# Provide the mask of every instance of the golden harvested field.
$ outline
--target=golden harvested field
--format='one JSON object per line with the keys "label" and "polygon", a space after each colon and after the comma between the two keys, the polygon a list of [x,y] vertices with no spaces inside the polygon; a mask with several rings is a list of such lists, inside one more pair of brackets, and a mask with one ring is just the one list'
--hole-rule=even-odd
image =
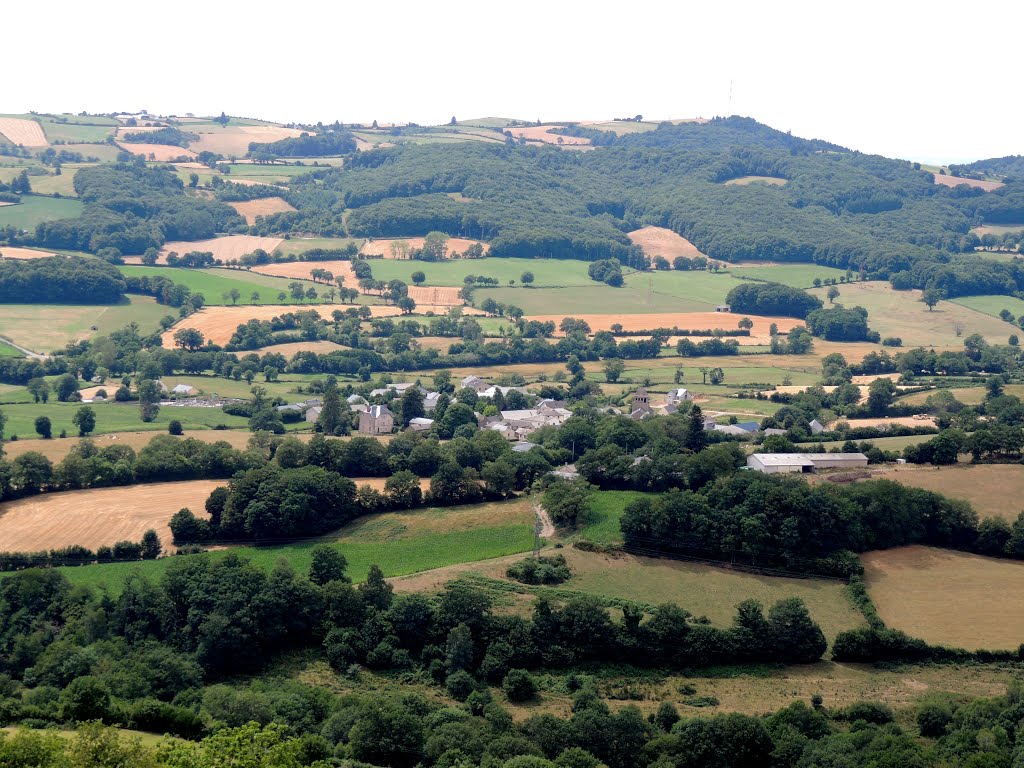
{"label": "golden harvested field", "polygon": [[23,260],[31,260],[56,255],[51,252],[27,248],[7,246],[2,246],[0,249],[0,255],[4,258]]}
{"label": "golden harvested field", "polygon": [[285,262],[256,265],[251,271],[264,275],[297,279],[312,279],[311,274],[313,270],[320,269],[330,272],[337,277],[344,276],[346,288],[357,288],[358,281],[353,272],[351,261],[345,260],[331,260],[329,261],[305,261]]}
{"label": "golden harvested field", "polygon": [[139,541],[147,529],[156,529],[165,548],[173,547],[168,523],[172,515],[185,506],[200,516],[205,514],[204,503],[215,487],[225,484],[221,481],[198,480],[192,481],[55,493],[0,504],[0,551],[36,551],[78,544],[92,549],[124,540]]}
{"label": "golden harvested field", "polygon": [[190,150],[175,146],[159,144],[131,143],[125,142],[117,145],[126,151],[149,160],[161,162],[170,162],[182,157],[195,158],[197,154]]}
{"label": "golden harvested field", "polygon": [[257,249],[261,248],[269,253],[282,242],[282,238],[264,237],[245,235],[231,235],[229,236],[194,242],[178,241],[165,243],[158,257],[158,263],[165,264],[167,255],[172,251],[182,255],[186,253],[195,251],[204,252],[208,251],[214,253],[214,258],[224,261],[236,259]]}
{"label": "golden harvested field", "polygon": [[1005,186],[1003,182],[987,181],[956,177],[940,174],[933,174],[933,179],[935,184],[952,187],[964,184],[971,187],[983,189],[985,191],[991,191]]}
{"label": "golden harvested field", "polygon": [[[936,425],[936,418],[929,416],[924,419],[919,419],[912,417],[854,418],[856,419],[840,419],[852,428],[869,427],[884,427],[894,425],[912,427],[925,426],[927,427]],[[861,388],[862,400],[865,396],[866,388]]]}
{"label": "golden harvested field", "polygon": [[1024,612],[1020,608],[1020,596],[1024,591],[1024,563],[922,546],[912,546],[862,554],[869,592],[883,620],[890,626],[932,643],[971,649],[1016,649],[1024,640]]}
{"label": "golden harvested field", "polygon": [[271,197],[242,202],[233,202],[228,204],[243,216],[248,224],[255,224],[257,216],[266,216],[274,213],[294,211],[294,207],[280,197]]}
{"label": "golden harvested field", "polygon": [[[253,306],[230,306],[208,307],[180,321],[162,335],[164,346],[169,348],[174,346],[173,337],[174,332],[182,328],[194,328],[201,331],[205,338],[217,344],[226,344],[238,326],[252,319],[268,320],[289,312],[315,310],[324,318],[330,319],[333,311],[351,309],[354,305],[334,304],[300,305],[278,306],[273,305]],[[393,317],[401,314],[401,309],[390,305],[373,305],[369,307],[374,317]],[[433,312],[437,314],[444,314],[450,309],[446,306],[423,305],[417,307],[417,313]],[[464,310],[468,315],[474,312]]]}
{"label": "golden harvested field", "polygon": [[347,349],[349,348],[330,341],[323,340],[319,341],[303,341],[277,345],[267,346],[253,351],[261,356],[271,352],[281,354],[290,359],[296,353],[305,351],[323,354],[342,349]]}
{"label": "golden harvested field", "polygon": [[40,124],[33,120],[20,118],[0,117],[0,133],[13,144],[28,147],[48,147],[48,141]]}
{"label": "golden harvested field", "polygon": [[[394,258],[391,245],[400,240],[405,240],[411,250],[423,248],[425,237],[410,237],[408,238],[392,238],[368,240],[362,246],[360,253],[369,256],[381,256],[385,258]],[[478,243],[482,245],[486,254],[488,248],[487,244],[480,241],[470,239],[450,237],[447,244],[449,255],[453,252],[464,253],[470,246]]]}
{"label": "golden harvested field", "polygon": [[904,465],[884,471],[878,476],[909,486],[937,492],[950,497],[970,502],[981,518],[1000,517],[1012,523],[1024,509],[1024,465],[1016,464],[963,464],[939,467]]}
{"label": "golden harvested field", "polygon": [[[78,438],[52,439],[32,438],[5,443],[4,447],[9,460],[27,452],[34,451],[41,453],[55,463],[63,460],[80,441]],[[124,432],[99,435],[90,438],[97,448],[101,449],[114,445],[125,445],[137,451],[148,445],[151,440],[162,433],[150,431],[146,432]],[[184,436],[188,438],[194,438],[207,443],[222,441],[228,442],[233,448],[245,448],[252,434],[246,430],[190,430]],[[304,440],[309,439],[309,435],[301,434],[295,435]]]}
{"label": "golden harvested field", "polygon": [[[868,323],[871,329],[879,332],[882,337],[895,336],[902,338],[904,347],[923,346],[937,350],[950,349],[962,350],[963,340],[974,333],[979,333],[992,343],[1004,343],[1009,335],[1020,329],[995,317],[968,308],[954,302],[940,301],[931,312],[920,300],[922,291],[896,291],[887,283],[872,281],[839,285],[840,296],[835,303],[848,307],[861,306],[869,311]],[[827,303],[827,288],[822,287],[808,291]],[[955,335],[958,323],[961,327],[961,336]]]}
{"label": "golden harvested field", "polygon": [[745,186],[754,183],[762,183],[775,186],[781,186],[786,184],[788,180],[780,177],[762,176],[753,175],[740,177],[728,180],[724,182],[725,185],[734,186]]}
{"label": "golden harvested field", "polygon": [[459,295],[460,289],[456,287],[442,287],[408,286],[408,294],[418,305],[451,306],[462,306],[464,302]]}
{"label": "golden harvested field", "polygon": [[556,125],[539,125],[541,126],[513,127],[505,128],[516,138],[525,138],[526,140],[548,144],[559,144],[560,139],[562,145],[589,145],[592,141],[588,138],[567,136],[551,133],[552,129],[563,127]]}
{"label": "golden harvested field", "polygon": [[[612,314],[572,314],[573,318],[587,322],[593,332],[604,330],[610,331],[613,324],[620,324],[625,331],[647,330],[657,328],[675,328],[693,330],[718,329],[733,329],[741,316],[730,313],[700,312],[690,313],[655,313],[630,315]],[[767,344],[769,340],[770,325],[775,322],[782,334],[804,323],[794,318],[751,316],[753,323],[749,339],[761,339],[753,343]],[[557,326],[566,315],[531,315],[526,319],[544,322],[553,321]]]}
{"label": "golden harvested field", "polygon": [[628,236],[633,243],[641,247],[646,255],[653,257],[660,255],[670,260],[678,256],[684,256],[690,258],[704,255],[688,240],[670,229],[652,226],[647,226],[629,233]]}
{"label": "golden harvested field", "polygon": [[205,126],[190,126],[188,131],[199,134],[199,139],[191,143],[190,147],[194,152],[209,151],[228,156],[242,157],[247,154],[250,142],[267,143],[273,142],[286,138],[298,138],[302,132],[298,130],[269,125],[253,126]]}

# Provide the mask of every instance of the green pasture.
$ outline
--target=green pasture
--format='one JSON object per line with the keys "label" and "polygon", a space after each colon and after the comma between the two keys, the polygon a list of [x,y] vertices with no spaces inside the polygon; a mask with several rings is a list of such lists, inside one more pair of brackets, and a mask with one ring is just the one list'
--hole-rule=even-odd
{"label": "green pasture", "polygon": [[[348,575],[356,582],[364,580],[371,564],[378,564],[388,577],[410,574],[465,562],[472,562],[530,551],[533,545],[532,514],[515,512],[523,506],[520,500],[499,503],[512,507],[513,514],[489,524],[463,526],[458,523],[461,516],[473,515],[488,505],[418,510],[405,513],[390,513],[363,518],[344,529],[339,537],[279,546],[255,547],[232,547],[232,551],[269,571],[282,557],[300,573],[309,569],[311,548],[322,541],[330,541],[348,560]],[[127,575],[138,572],[150,579],[158,579],[174,559],[163,559],[133,563],[100,564],[61,569],[74,584],[105,589],[115,595],[119,593]],[[420,521],[441,516],[452,523],[450,531]],[[218,550],[208,556],[221,558],[227,552]]]}
{"label": "green pasture", "polygon": [[[375,259],[369,261],[375,279],[382,280],[400,279],[412,285],[411,274],[420,270],[426,277],[425,286],[463,286],[466,275],[474,275],[497,279],[501,287],[507,287],[510,280],[514,280],[517,288],[521,287],[524,292],[542,288],[579,286],[584,287],[599,286],[586,274],[589,264],[583,261],[567,260],[500,258],[485,258],[481,259],[459,259],[440,262],[427,262],[416,260]],[[523,272],[530,272],[535,276],[531,287],[526,287],[520,282]],[[480,293],[489,289],[479,288]],[[521,306],[517,301],[511,302]]]}
{"label": "green pasture", "polygon": [[798,288],[812,288],[815,277],[823,281],[832,278],[837,280],[846,274],[845,270],[811,264],[785,264],[783,265],[730,267],[730,274],[738,278],[749,278],[780,283]]}
{"label": "green pasture", "polygon": [[23,355],[20,351],[0,339],[0,357],[22,357]]}
{"label": "green pasture", "polygon": [[636,499],[653,495],[635,491],[598,491],[592,497],[589,514],[584,524],[580,526],[572,538],[583,539],[602,544],[622,544],[622,536],[620,524],[622,515],[627,505]]}
{"label": "green pasture", "polygon": [[[243,427],[247,425],[247,418],[227,415],[219,408],[162,406],[156,420],[147,423],[141,420],[138,402],[120,403],[109,401],[89,404],[94,409],[96,416],[95,434],[128,431],[166,431],[171,420],[178,419],[186,430],[211,429],[219,425],[234,427]],[[7,436],[16,435],[22,438],[38,438],[34,425],[35,419],[41,416],[50,417],[54,437],[64,430],[70,435],[77,435],[78,431],[72,421],[74,413],[81,407],[83,403],[62,403],[52,400],[47,403],[27,403],[5,404],[2,411],[8,420],[4,431]],[[112,382],[106,387],[111,397],[118,386],[116,382]]]}
{"label": "green pasture", "polygon": [[[251,273],[241,270],[217,269],[192,269],[155,266],[126,266],[119,267],[124,275],[132,277],[164,276],[176,283],[185,285],[194,293],[202,293],[208,305],[252,305],[251,295],[256,291],[261,295],[256,305],[298,304],[289,294],[284,301],[277,299],[280,292],[289,293],[289,286],[295,279],[273,277]],[[233,289],[237,289],[241,295],[236,303],[225,295]],[[318,293],[326,292],[327,286],[317,285]],[[298,280],[308,287],[314,287],[313,282]]]}
{"label": "green pasture", "polygon": [[172,308],[159,305],[151,297],[131,296],[119,304],[111,305],[6,304],[0,304],[0,333],[21,346],[37,352],[50,352],[63,348],[68,342],[110,332],[123,328],[132,322],[138,322],[142,334],[158,330],[160,318],[176,312]]}
{"label": "green pasture", "polygon": [[[300,254],[306,251],[316,249],[338,249],[347,247],[352,242],[361,248],[364,238],[292,238],[283,240],[274,250],[286,256],[294,254]],[[375,267],[379,260],[375,260],[371,262]]]}
{"label": "green pasture", "polygon": [[[33,230],[38,223],[70,218],[76,218],[81,215],[83,204],[77,200],[54,198],[30,195],[22,197],[19,204],[0,207],[0,227],[12,226],[18,229]],[[30,183],[36,178],[32,176]]]}
{"label": "green pasture", "polygon": [[[1005,309],[1012,313],[1016,319],[1024,315],[1024,300],[1015,297],[1002,295],[985,295],[981,296],[966,296],[953,299],[952,302],[984,314],[999,317],[1000,312]],[[1007,332],[1011,332],[1008,327]]]}

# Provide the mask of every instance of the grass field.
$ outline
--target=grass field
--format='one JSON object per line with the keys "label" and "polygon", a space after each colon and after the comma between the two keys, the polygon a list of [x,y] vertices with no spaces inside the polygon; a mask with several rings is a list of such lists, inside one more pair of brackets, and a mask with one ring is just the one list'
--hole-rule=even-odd
{"label": "grass field", "polygon": [[30,184],[33,192],[45,195],[59,195],[73,198],[78,196],[73,186],[74,176],[77,170],[91,166],[84,164],[63,165],[61,176],[50,174],[30,177]]}
{"label": "grass field", "polygon": [[1004,225],[994,224],[986,224],[970,229],[971,233],[981,237],[987,234],[991,234],[998,237],[1004,234],[1011,233],[1016,233],[1024,231],[1024,224],[1008,224]]}
{"label": "grass field", "polygon": [[868,553],[862,556],[868,589],[881,617],[890,626],[932,643],[971,649],[1016,649],[1024,640],[1024,613],[1020,609],[1020,595],[1024,589],[1024,563],[990,558],[959,552],[920,546],[912,546]]}
{"label": "grass field", "polygon": [[[871,443],[882,450],[889,451],[900,451],[908,445],[915,445],[930,440],[935,435],[920,435],[918,436],[901,436],[893,437],[873,438],[866,441]],[[844,445],[845,441],[829,441],[820,444],[824,446],[827,450],[835,448],[840,448]],[[813,447],[819,443],[801,443],[801,447]]]}
{"label": "grass field", "polygon": [[[894,291],[888,283],[874,282],[858,283],[839,286],[840,296],[835,302],[849,307],[862,306],[869,311],[868,323],[871,329],[878,331],[882,337],[895,336],[902,338],[905,347],[914,346],[962,348],[963,339],[974,333],[979,333],[993,343],[1004,343],[1009,334],[1014,333],[1014,327],[998,319],[953,302],[942,301],[931,311],[920,301],[921,291]],[[826,302],[826,288],[820,288],[809,291]],[[957,337],[954,328],[957,323],[962,324],[962,335]]]}
{"label": "grass field", "polygon": [[[587,273],[588,263],[574,260],[485,258],[451,260],[440,262],[426,262],[414,260],[375,259],[369,262],[372,268],[374,279],[382,280],[400,279],[412,285],[411,273],[422,270],[426,277],[425,286],[463,286],[465,277],[471,274],[498,279],[501,286],[507,286],[509,280],[515,280],[515,286],[521,286],[521,275],[528,271],[533,273],[535,279],[532,288],[516,288],[517,295],[542,288],[556,287],[596,286]],[[517,301],[511,302],[521,306]]]}
{"label": "grass field", "polygon": [[[885,472],[881,476],[905,485],[937,492],[946,496],[969,501],[981,517],[1000,517],[1012,523],[1024,509],[1024,465],[1017,464],[981,465],[964,464],[940,467],[904,466]],[[910,438],[887,438],[891,440]]]}
{"label": "grass field", "polygon": [[172,308],[159,305],[150,297],[133,296],[123,303],[109,306],[97,305],[0,304],[0,333],[20,345],[37,352],[50,352],[64,347],[68,342],[123,328],[131,322],[138,322],[142,333],[157,330],[160,318],[173,313]]}
{"label": "grass field", "polygon": [[594,494],[591,505],[591,512],[588,520],[571,538],[585,539],[603,544],[620,544],[622,540],[620,522],[623,511],[630,502],[651,494],[632,491],[600,491]]}
{"label": "grass field", "polygon": [[[998,317],[1001,311],[1006,309],[1016,317],[1024,316],[1024,300],[1009,296],[991,295],[987,296],[972,296],[955,298],[952,302],[987,315]],[[1014,332],[1007,326],[1007,334]]]}
{"label": "grass field", "polygon": [[81,215],[83,204],[77,200],[55,198],[35,196],[23,196],[21,204],[0,207],[0,227],[12,226],[19,229],[32,230],[40,222],[69,218],[76,218]]}
{"label": "grass field", "polygon": [[[362,518],[343,529],[332,541],[345,556],[349,563],[348,573],[356,582],[364,580],[370,564],[379,564],[387,577],[419,572],[463,562],[482,560],[529,551],[533,543],[533,512],[527,500],[512,501],[443,509],[429,508],[407,512],[389,513]],[[167,558],[154,561],[97,565],[62,569],[72,583],[95,587],[106,587],[113,595],[119,592],[126,576],[136,571],[151,578],[158,578],[171,561]],[[237,553],[268,570],[282,557],[297,570],[303,572],[308,569],[313,542],[281,546],[231,548]],[[222,551],[211,553],[212,557],[224,556]]]}
{"label": "grass field", "polygon": [[8,344],[0,340],[0,357],[22,357],[23,355],[20,351]]}
{"label": "grass field", "polygon": [[527,315],[548,315],[558,313],[562,316],[598,313],[635,314],[679,312],[705,312],[722,302],[729,289],[739,282],[726,275],[712,275],[708,273],[665,273],[629,276],[626,286],[617,288],[595,283],[569,288],[526,289],[520,288],[480,288],[474,292],[474,300],[477,307],[486,298],[521,307]]}
{"label": "grass field", "polygon": [[[233,305],[232,300],[224,295],[235,288],[242,294],[236,303],[240,306],[253,304],[251,297],[255,291],[261,295],[256,305],[274,305],[299,303],[289,295],[289,286],[292,280],[256,274],[241,270],[223,269],[191,269],[164,267],[121,266],[121,271],[128,276],[164,276],[176,283],[186,285],[195,293],[202,293],[207,304],[212,306]],[[283,301],[277,297],[282,291],[287,295]],[[317,286],[318,291],[327,287]]]}
{"label": "grass field", "polygon": [[362,246],[364,240],[360,238],[291,238],[282,240],[274,250],[285,255],[298,254],[312,249],[321,248],[325,249],[344,248],[353,243],[357,246]]}
{"label": "grass field", "polygon": [[730,273],[734,276],[740,278],[746,277],[781,283],[798,288],[812,288],[815,277],[824,280],[830,278],[836,278],[845,275],[845,270],[810,264],[781,264],[764,266],[730,266]]}

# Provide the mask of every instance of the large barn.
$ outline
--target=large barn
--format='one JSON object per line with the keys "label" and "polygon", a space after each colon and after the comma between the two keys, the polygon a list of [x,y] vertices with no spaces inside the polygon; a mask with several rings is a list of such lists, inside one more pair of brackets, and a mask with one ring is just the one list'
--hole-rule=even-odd
{"label": "large barn", "polygon": [[854,469],[866,467],[869,461],[864,453],[758,453],[750,455],[747,459],[747,466],[753,470],[768,474],[783,473],[808,473],[823,469]]}

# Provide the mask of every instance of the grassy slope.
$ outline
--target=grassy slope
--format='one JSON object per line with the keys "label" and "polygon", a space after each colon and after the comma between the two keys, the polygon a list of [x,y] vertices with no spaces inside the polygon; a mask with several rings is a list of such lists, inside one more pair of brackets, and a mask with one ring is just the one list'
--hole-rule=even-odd
{"label": "grassy slope", "polygon": [[[62,348],[71,340],[87,338],[98,333],[106,333],[125,327],[131,322],[138,322],[143,334],[157,330],[160,318],[174,313],[173,308],[159,305],[150,297],[131,296],[127,302],[112,306],[92,305],[0,304],[0,333],[26,348],[41,352],[49,352]],[[98,330],[92,331],[93,325]]]}
{"label": "grassy slope", "polygon": [[[164,267],[122,266],[121,271],[128,276],[164,276],[176,283],[184,284],[194,292],[203,294],[208,305],[232,305],[231,298],[224,298],[224,294],[235,288],[242,293],[237,305],[251,305],[250,295],[255,291],[260,293],[259,305],[282,304],[278,299],[278,292],[289,292],[288,285],[295,280],[284,278],[277,278],[249,273],[239,270],[217,269],[206,269],[202,270]],[[296,303],[289,295],[283,303]],[[327,291],[326,286],[316,286],[318,291]],[[300,281],[313,288],[314,283],[307,281]]]}
{"label": "grassy slope", "polygon": [[422,271],[426,276],[425,286],[464,286],[463,278],[470,274],[496,278],[503,287],[513,278],[519,286],[522,273],[528,271],[534,274],[535,280],[533,284],[535,288],[554,286],[590,286],[594,284],[587,274],[588,263],[574,260],[547,260],[500,258],[487,258],[472,260],[453,260],[435,263],[412,260],[377,259],[371,261],[374,278],[383,280],[400,279],[412,285],[411,274],[416,271]]}
{"label": "grassy slope", "polygon": [[952,301],[954,303],[987,315],[998,317],[1002,310],[1006,309],[1016,317],[1024,316],[1024,300],[1008,296],[994,295],[980,296],[961,297]]}
{"label": "grassy slope", "polygon": [[40,222],[69,218],[75,218],[81,215],[83,204],[76,200],[62,199],[34,196],[23,196],[20,204],[0,207],[0,227],[11,226],[21,229],[33,229]]}
{"label": "grassy slope", "polygon": [[[246,427],[247,419],[226,414],[218,408],[184,407],[162,407],[155,421],[147,423],[141,421],[137,402],[124,404],[112,402],[90,404],[96,414],[96,434],[124,431],[166,431],[170,421],[174,419],[181,421],[185,429],[209,429],[221,424],[233,427]],[[58,436],[63,429],[70,435],[77,435],[78,431],[72,422],[73,415],[81,407],[82,403],[63,403],[52,401],[45,403],[27,403],[5,404],[2,411],[7,418],[4,434],[36,438],[34,423],[36,417],[47,416],[51,420],[53,436]],[[112,395],[117,385],[112,385],[107,390]]]}
{"label": "grassy slope", "polygon": [[[533,544],[532,515],[528,503],[521,499],[507,502],[446,509],[427,509],[404,513],[387,513],[361,519],[340,532],[334,543],[349,561],[348,573],[357,582],[363,580],[371,564],[379,564],[387,577],[418,572],[460,563],[481,560],[529,551]],[[116,595],[127,574],[137,571],[156,579],[172,561],[167,558],[155,561],[111,564],[62,569],[73,583],[106,588]],[[231,550],[268,569],[282,557],[300,572],[308,569],[313,541],[291,545],[264,547],[239,547]],[[214,558],[224,556],[222,551],[211,554]]]}
{"label": "grassy slope", "polygon": [[23,356],[21,352],[15,348],[0,340],[0,357],[19,357]]}
{"label": "grassy slope", "polygon": [[815,277],[824,280],[830,278],[838,279],[846,274],[844,270],[829,267],[810,264],[787,264],[783,265],[735,267],[730,270],[731,274],[739,278],[748,277],[762,280],[782,283],[796,288],[812,288]]}

